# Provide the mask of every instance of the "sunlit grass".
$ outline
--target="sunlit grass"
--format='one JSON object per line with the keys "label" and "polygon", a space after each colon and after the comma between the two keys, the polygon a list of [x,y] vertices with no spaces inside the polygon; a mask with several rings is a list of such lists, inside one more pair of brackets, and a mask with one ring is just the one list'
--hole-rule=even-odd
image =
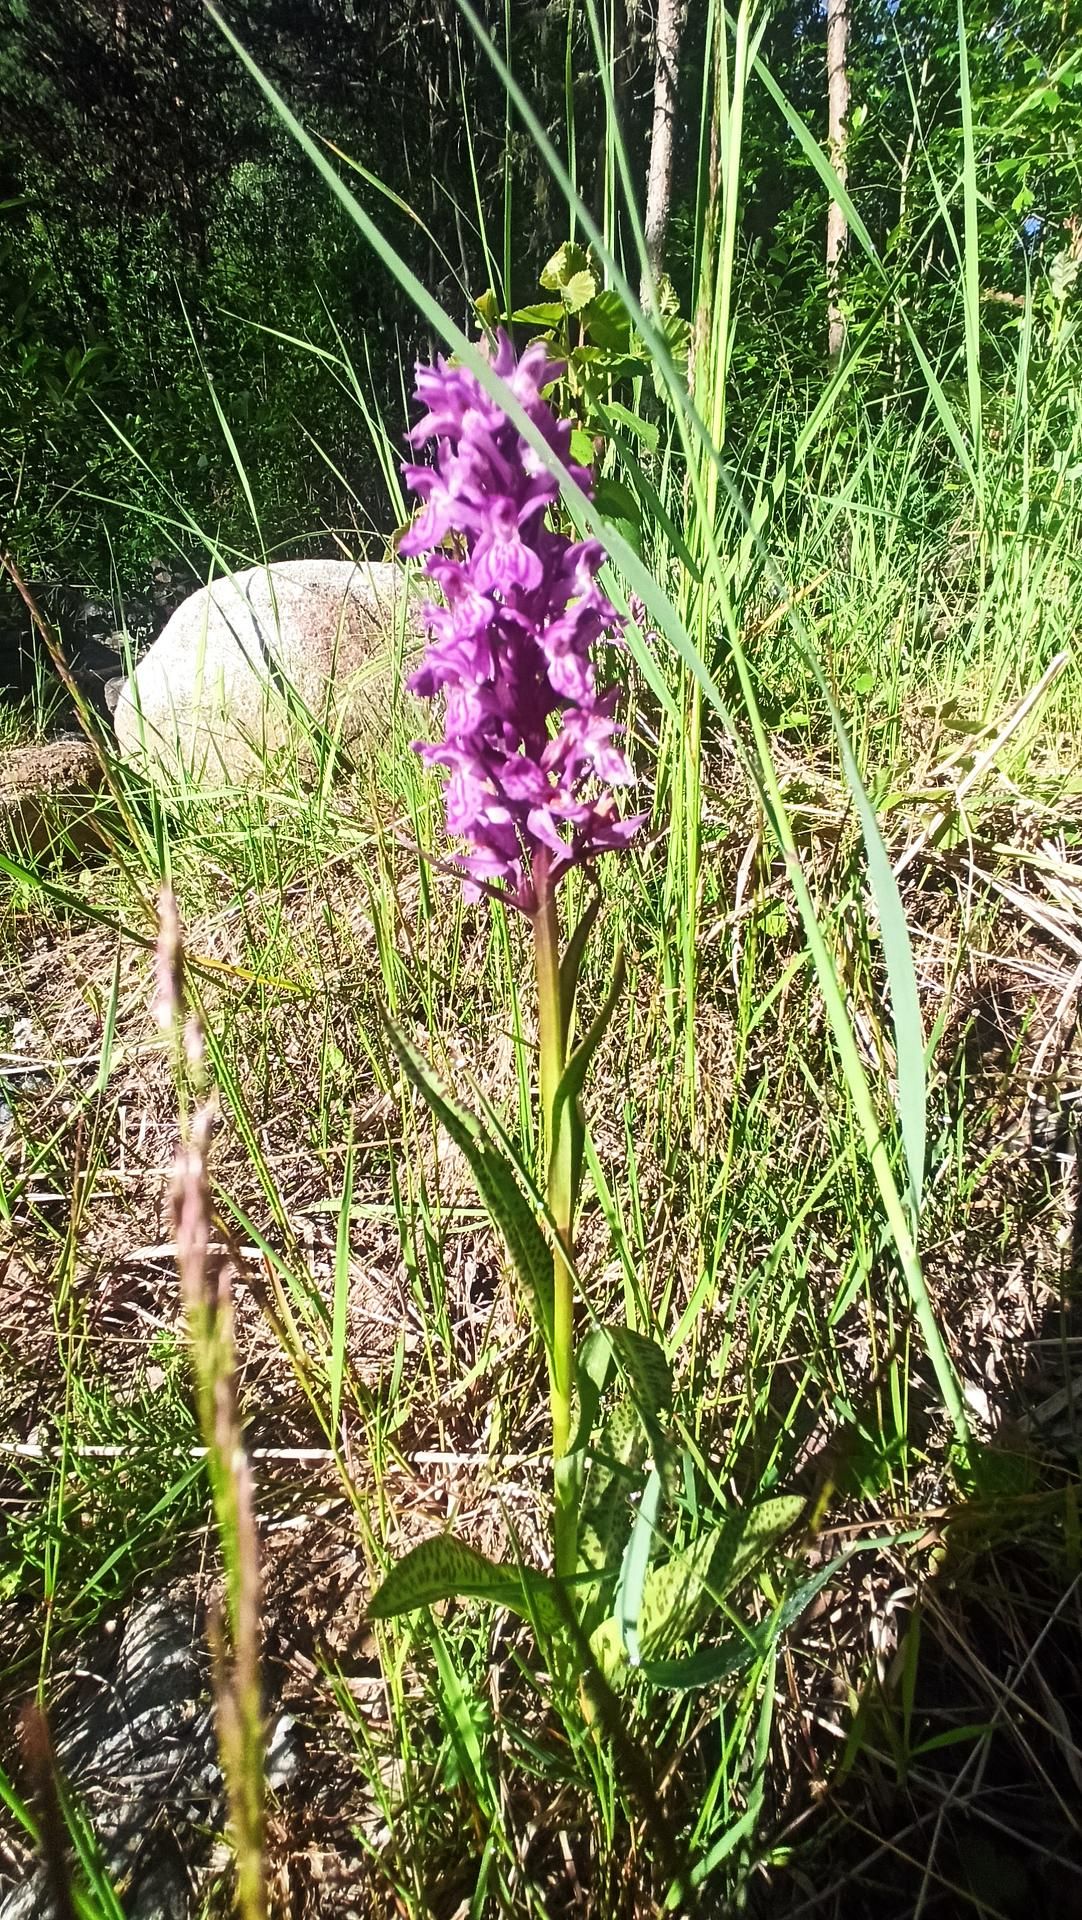
{"label": "sunlit grass", "polygon": [[[919,1067],[924,1188],[918,1248],[965,1414],[983,1442],[1000,1417],[972,1353],[1020,1258],[1064,1286],[1065,1189],[1019,1162],[1030,1076],[1056,1067],[1078,952],[1078,682],[1069,662],[1080,614],[1079,405],[1038,326],[1018,363],[988,372],[969,306],[961,394],[935,371],[894,410],[863,405],[857,367],[801,415],[783,389],[762,446],[737,446],[723,429],[733,327],[734,205],[721,207],[696,423],[677,398],[648,472],[663,513],[642,528],[654,636],[626,664],[630,743],[655,815],[643,850],[601,874],[605,903],[585,986],[601,993],[618,946],[628,957],[628,988],[591,1083],[581,1276],[587,1316],[622,1314],[665,1344],[677,1379],[675,1430],[686,1466],[674,1523],[692,1540],[718,1511],[797,1488],[821,1538],[776,1556],[719,1607],[687,1657],[703,1659],[701,1685],[627,1695],[627,1753],[598,1735],[578,1693],[525,1632],[464,1605],[375,1629],[374,1655],[319,1644],[302,1710],[344,1756],[362,1912],[393,1900],[417,1920],[456,1896],[471,1914],[562,1912],[570,1879],[597,1915],[655,1912],[672,1894],[674,1852],[711,1911],[732,1910],[773,1875],[784,1911],[791,1821],[836,1763],[841,1782],[887,1742],[900,1779],[914,1766],[917,1629],[898,1669],[864,1644],[887,1617],[863,1574],[882,1565],[908,1592],[942,1564],[941,1533],[974,1474],[952,1451],[952,1408],[914,1324],[889,1194],[909,1224],[904,1075]],[[222,1117],[211,1161],[216,1222],[236,1253],[241,1397],[257,1467],[268,1605],[284,1638],[273,1527],[336,1497],[332,1530],[355,1618],[400,1547],[450,1523],[527,1561],[545,1553],[543,1369],[461,1165],[388,1058],[378,1007],[421,1043],[455,1093],[485,1098],[530,1159],[535,1044],[521,929],[463,904],[457,882],[425,856],[439,847],[438,799],[399,701],[385,734],[355,761],[278,762],[242,792],[123,786],[136,834],[113,820],[108,856],[80,870],[5,871],[4,1210],[20,1241],[12,1285],[24,1320],[2,1334],[38,1437],[14,1462],[0,1600],[21,1600],[9,1679],[33,1672],[45,1695],[64,1652],[154,1569],[190,1554],[201,1506],[192,1417],[178,1363],[167,1228],[155,1223],[177,1136],[170,1067],[147,1019],[153,895],[168,880],[179,902]],[[873,837],[824,694],[838,709],[904,907],[925,1048],[906,1058],[883,952],[891,889],[868,886]],[[344,345],[328,374],[355,389],[388,479],[388,524],[400,525],[397,400],[379,402]],[[1078,1565],[1069,1499],[1055,1485],[1034,1526],[1042,1580]],[[633,222],[619,212],[620,138],[612,122],[600,244],[636,284]],[[746,9],[719,120],[737,182],[741,96],[753,81]],[[141,1251],[156,1330],[129,1312],[125,1261]],[[959,256],[967,287],[973,275],[972,147],[967,144]],[[834,1638],[799,1637],[833,1567]],[[271,1458],[297,1445],[320,1456],[311,1479]],[[708,585],[689,571],[671,529],[682,529]],[[1035,1494],[1044,1466],[1017,1447]],[[994,1483],[975,1510],[992,1527]],[[43,966],[42,940],[69,957]]]}

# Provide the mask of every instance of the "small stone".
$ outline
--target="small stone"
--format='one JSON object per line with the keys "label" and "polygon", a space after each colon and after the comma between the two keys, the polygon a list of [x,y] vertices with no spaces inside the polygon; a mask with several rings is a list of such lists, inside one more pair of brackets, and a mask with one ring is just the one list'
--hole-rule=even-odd
{"label": "small stone", "polygon": [[265,1775],[268,1786],[275,1792],[281,1792],[289,1783],[297,1771],[298,1759],[295,1720],[288,1714],[281,1714],[274,1725],[267,1743],[265,1757]]}

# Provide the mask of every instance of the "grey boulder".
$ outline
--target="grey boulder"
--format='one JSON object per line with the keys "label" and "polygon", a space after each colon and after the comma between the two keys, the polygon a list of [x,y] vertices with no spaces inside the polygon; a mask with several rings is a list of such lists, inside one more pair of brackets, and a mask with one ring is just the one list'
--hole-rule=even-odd
{"label": "grey boulder", "polygon": [[363,737],[387,738],[396,651],[404,643],[407,657],[418,650],[421,634],[417,592],[410,589],[404,569],[394,564],[327,560],[277,562],[219,578],[185,599],[119,692],[113,717],[121,755],[153,777],[184,778],[209,787],[248,780],[261,764],[284,748],[297,748],[308,761],[329,738],[348,748]]}

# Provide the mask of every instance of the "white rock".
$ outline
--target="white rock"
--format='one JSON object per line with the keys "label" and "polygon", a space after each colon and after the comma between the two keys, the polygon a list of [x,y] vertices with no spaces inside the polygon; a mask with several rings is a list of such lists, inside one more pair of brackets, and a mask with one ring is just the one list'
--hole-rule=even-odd
{"label": "white rock", "polygon": [[264,759],[292,742],[318,741],[322,730],[347,746],[365,734],[386,735],[394,653],[402,633],[411,654],[421,638],[415,595],[407,593],[405,572],[393,564],[295,559],[224,576],[193,594],[178,608],[119,693],[113,718],[121,754],[154,777],[182,774],[206,787],[247,779]]}

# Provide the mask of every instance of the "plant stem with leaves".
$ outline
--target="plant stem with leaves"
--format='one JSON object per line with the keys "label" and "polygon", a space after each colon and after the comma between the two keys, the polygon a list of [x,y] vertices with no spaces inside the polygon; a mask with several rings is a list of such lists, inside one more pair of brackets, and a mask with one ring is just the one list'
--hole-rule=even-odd
{"label": "plant stem with leaves", "polygon": [[547,1168],[546,1196],[558,1243],[553,1252],[553,1336],[549,1358],[552,1421],[552,1450],[555,1473],[555,1556],[557,1575],[574,1575],[577,1555],[575,1506],[566,1482],[557,1470],[569,1447],[574,1367],[574,1291],[572,1274],[574,1189],[571,1129],[559,1123],[558,1096],[566,1065],[568,1034],[561,982],[558,906],[555,891],[548,881],[548,859],[542,851],[534,864],[534,878],[537,903],[532,920],[538,1011],[540,1100],[543,1166]]}

